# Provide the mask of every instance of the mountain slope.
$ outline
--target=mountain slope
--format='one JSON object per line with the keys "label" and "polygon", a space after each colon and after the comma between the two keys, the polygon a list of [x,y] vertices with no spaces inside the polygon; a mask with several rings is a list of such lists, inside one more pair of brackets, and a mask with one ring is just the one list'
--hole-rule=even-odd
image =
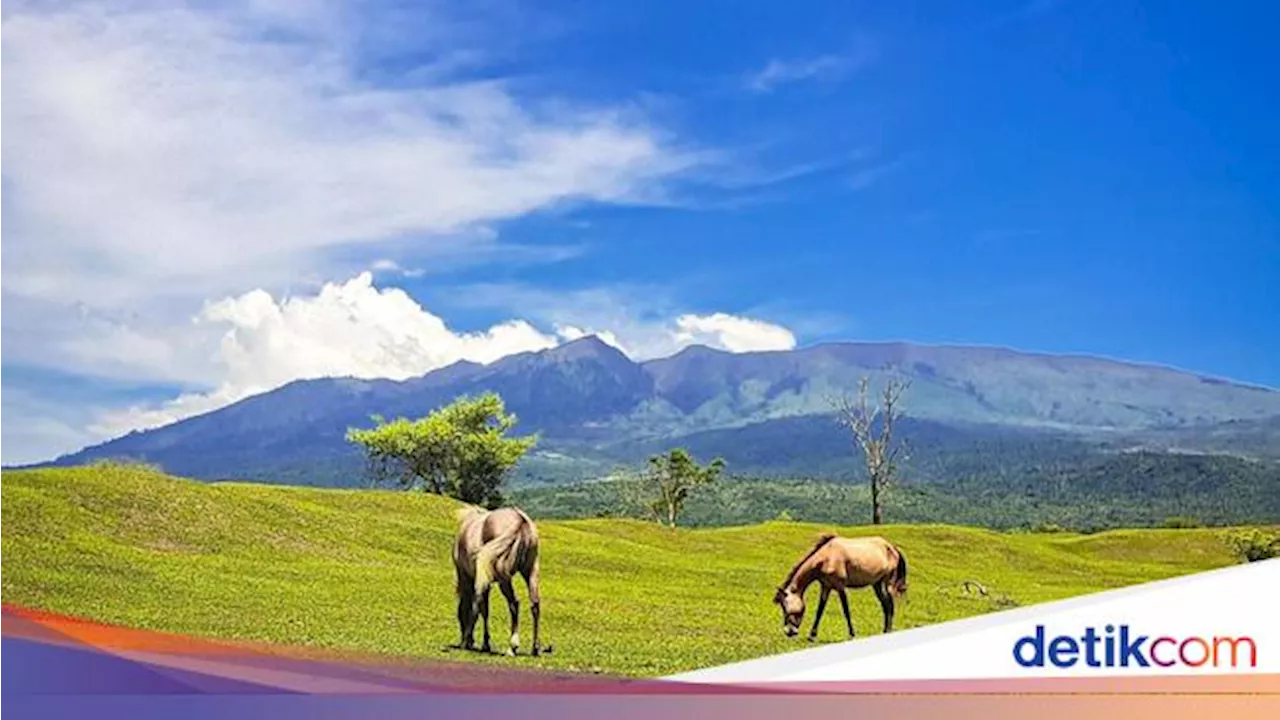
{"label": "mountain slope", "polygon": [[1280,393],[1169,369],[1093,358],[1040,355],[993,348],[927,347],[898,343],[821,345],[787,352],[727,353],[694,346],[666,359],[637,363],[593,336],[546,351],[511,356],[486,366],[463,362],[408,381],[329,379],[296,382],[211,413],[153,430],[132,434],[58,460],[63,465],[99,458],[128,457],[158,463],[172,471],[198,478],[243,478],[283,482],[350,484],[360,471],[360,456],[342,439],[348,427],[368,425],[370,415],[419,417],[460,395],[497,390],[520,419],[520,432],[539,432],[542,440],[531,468],[564,465],[574,472],[592,472],[635,456],[638,448],[657,448],[705,433],[757,427],[740,457],[786,441],[773,430],[794,430],[795,421],[829,436],[815,443],[827,448],[814,457],[814,468],[834,457],[842,436],[823,418],[834,395],[852,390],[864,374],[881,380],[890,371],[913,381],[905,402],[908,414],[936,436],[943,425],[985,437],[998,432],[1025,439],[1032,430],[1049,431],[1052,437],[1182,431],[1193,446],[1197,428],[1236,422],[1253,430],[1280,416]]}

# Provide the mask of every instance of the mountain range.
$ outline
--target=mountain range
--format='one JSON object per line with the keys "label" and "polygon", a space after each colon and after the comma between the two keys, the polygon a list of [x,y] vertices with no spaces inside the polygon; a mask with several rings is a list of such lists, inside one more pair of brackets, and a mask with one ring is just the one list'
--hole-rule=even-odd
{"label": "mountain range", "polygon": [[347,428],[371,426],[371,415],[420,417],[462,395],[496,390],[519,419],[518,433],[539,433],[537,452],[522,462],[519,479],[553,481],[590,479],[669,447],[684,444],[700,455],[722,454],[737,473],[841,477],[859,473],[847,439],[831,418],[831,399],[853,391],[864,375],[877,384],[892,376],[909,379],[902,430],[913,450],[912,472],[922,480],[954,474],[994,454],[1023,457],[1032,465],[1140,448],[1187,453],[1222,453],[1253,458],[1280,458],[1280,391],[1168,368],[1091,357],[1038,354],[991,347],[926,346],[904,343],[830,343],[786,351],[729,353],[695,345],[667,358],[637,363],[593,335],[544,351],[518,354],[484,365],[463,361],[405,381],[338,378],[298,381],[212,412],[159,428],[136,432],[55,460],[60,465],[122,457],[159,464],[169,472],[202,479],[235,479],[317,485],[356,485],[362,482],[362,458],[344,438]]}

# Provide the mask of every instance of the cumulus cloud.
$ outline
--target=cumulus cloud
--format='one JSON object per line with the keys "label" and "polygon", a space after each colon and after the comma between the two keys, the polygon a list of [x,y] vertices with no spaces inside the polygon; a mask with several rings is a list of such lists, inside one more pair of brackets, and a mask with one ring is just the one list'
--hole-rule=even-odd
{"label": "cumulus cloud", "polygon": [[557,325],[555,328],[557,336],[569,342],[594,335],[605,343],[626,353],[627,349],[613,332],[605,330],[588,331],[572,325]]}
{"label": "cumulus cloud", "polygon": [[[371,273],[365,272],[343,283],[328,283],[316,295],[278,297],[260,289],[208,304],[196,319],[196,325],[218,336],[215,362],[217,382],[213,391],[187,393],[162,404],[142,405],[100,413],[88,427],[94,436],[108,439],[132,430],[159,426],[213,410],[298,379],[341,377],[407,379],[462,360],[486,364],[512,354],[546,349],[593,334],[637,360],[666,356],[694,343],[733,352],[791,349],[797,343],[791,330],[756,319],[720,313],[639,320],[627,317],[627,308],[615,304],[614,327],[556,323],[550,335],[525,319],[512,319],[479,332],[457,332],[401,289],[375,287]],[[592,314],[603,320],[598,306]],[[602,291],[597,299],[611,297]]]}
{"label": "cumulus cloud", "polygon": [[3,51],[6,85],[3,122],[5,336],[17,360],[44,361],[32,347],[43,347],[63,367],[95,371],[102,358],[76,352],[106,346],[127,366],[131,351],[150,372],[154,342],[118,343],[120,327],[135,335],[191,314],[203,299],[259,288],[296,289],[364,267],[385,242],[412,247],[415,270],[436,251],[493,250],[493,241],[474,238],[474,227],[569,202],[635,202],[661,193],[661,183],[691,165],[691,156],[670,147],[661,132],[625,108],[585,106],[564,98],[529,96],[503,80],[474,80],[457,74],[459,52],[448,20],[419,10],[410,29],[417,55],[435,62],[386,84],[371,82],[361,51],[386,45],[390,32],[383,26],[369,39],[359,11],[343,15],[324,4],[183,4],[74,2],[6,4]]}
{"label": "cumulus cloud", "polygon": [[[574,247],[510,247],[492,229],[503,221],[575,203],[646,203],[667,200],[669,184],[688,177],[708,155],[680,147],[630,107],[591,105],[539,94],[500,78],[465,74],[486,62],[479,46],[511,48],[518,42],[490,43],[481,23],[453,23],[439,6],[397,11],[376,27],[365,7],[327,3],[73,1],[6,3],[2,52],[7,101],[3,106],[3,337],[9,348],[4,361],[76,375],[185,388],[172,401],[103,412],[100,406],[32,406],[24,431],[5,430],[6,461],[79,445],[214,409],[293,380],[334,375],[404,378],[462,359],[484,362],[593,331],[638,359],[667,354],[696,341],[734,350],[786,345],[789,334],[765,323],[726,315],[688,316],[615,308],[557,315],[530,313],[479,332],[458,332],[401,290],[375,287],[372,278],[419,277],[453,261],[560,261],[581,251]],[[373,59],[408,45],[423,64],[390,77]]]}
{"label": "cumulus cloud", "polygon": [[797,343],[794,333],[785,327],[759,319],[721,312],[701,314],[678,311],[678,304],[662,288],[630,286],[582,289],[556,292],[522,285],[478,284],[459,294],[459,303],[481,308],[518,308],[532,322],[551,324],[561,338],[569,341],[592,333],[637,361],[669,356],[690,345],[702,345],[732,352],[742,352],[792,349]]}
{"label": "cumulus cloud", "polygon": [[277,298],[261,289],[207,304],[195,322],[221,334],[216,350],[217,386],[212,392],[188,393],[159,406],[140,406],[102,414],[91,426],[96,435],[110,437],[130,430],[161,425],[206,412],[296,380],[332,377],[407,379],[462,360],[487,363],[511,354],[554,347],[559,341],[522,320],[508,321],[475,333],[457,332],[399,288],[376,288],[368,271],[344,283],[327,283],[316,295]]}
{"label": "cumulus cloud", "polygon": [[686,347],[697,345],[733,352],[748,352],[793,349],[796,345],[796,337],[787,328],[760,320],[722,313],[706,315],[685,314],[672,319],[632,320],[625,322],[620,330],[611,330],[591,325],[582,326],[566,325],[557,327],[558,334],[567,341],[593,334],[637,361],[669,356]]}
{"label": "cumulus cloud", "polygon": [[745,352],[793,349],[797,340],[791,331],[783,327],[759,320],[722,313],[716,313],[711,315],[682,315],[675,320],[675,338],[679,343],[705,345],[724,349],[733,352]]}

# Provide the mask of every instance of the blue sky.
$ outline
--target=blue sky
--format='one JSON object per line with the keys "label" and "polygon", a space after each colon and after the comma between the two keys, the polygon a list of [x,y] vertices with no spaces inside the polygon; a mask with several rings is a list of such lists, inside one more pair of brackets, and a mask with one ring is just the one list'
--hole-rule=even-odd
{"label": "blue sky", "polygon": [[612,3],[304,5],[260,3],[6,5],[5,25],[4,248],[4,412],[30,421],[4,428],[4,462],[26,461],[224,404],[292,379],[330,374],[406,377],[463,357],[484,360],[598,331],[641,359],[699,341],[737,351],[842,339],[985,344],[1155,362],[1280,387],[1280,219],[1276,5],[1045,0],[1000,3]]}
{"label": "blue sky", "polygon": [[[697,3],[698,15],[636,11],[575,19],[584,32],[533,63],[611,98],[639,92],[678,97],[678,124],[690,137],[764,148],[761,161],[779,173],[813,164],[813,172],[743,192],[697,197],[690,208],[591,209],[574,214],[593,223],[579,235],[593,250],[571,261],[529,269],[520,280],[550,286],[596,282],[677,284],[688,303],[744,313],[760,308],[784,324],[813,314],[827,319],[803,338],[902,338],[930,342],[991,343],[1155,361],[1276,385],[1280,263],[1280,147],[1273,134],[1280,95],[1271,81],[1280,57],[1266,31],[1276,11],[1239,9],[1234,18],[1211,6],[1147,9],[1124,2],[1062,2],[1036,6],[972,4],[969,10],[867,4],[853,13],[828,2],[800,11],[764,3],[723,22],[733,3]],[[734,83],[775,59],[799,64],[824,56],[857,58],[842,75],[780,82],[767,93],[742,92]],[[515,223],[504,231],[532,242],[562,240],[566,230],[537,220]]]}

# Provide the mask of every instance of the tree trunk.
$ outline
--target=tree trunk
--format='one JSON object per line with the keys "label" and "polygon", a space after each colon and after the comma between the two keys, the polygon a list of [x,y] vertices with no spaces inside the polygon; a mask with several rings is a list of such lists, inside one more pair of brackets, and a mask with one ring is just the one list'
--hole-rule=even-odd
{"label": "tree trunk", "polygon": [[881,482],[873,475],[871,479],[871,497],[873,509],[873,525],[879,525],[883,523],[882,505],[880,500]]}
{"label": "tree trunk", "polygon": [[668,501],[668,523],[670,527],[676,527],[676,508],[674,503]]}

